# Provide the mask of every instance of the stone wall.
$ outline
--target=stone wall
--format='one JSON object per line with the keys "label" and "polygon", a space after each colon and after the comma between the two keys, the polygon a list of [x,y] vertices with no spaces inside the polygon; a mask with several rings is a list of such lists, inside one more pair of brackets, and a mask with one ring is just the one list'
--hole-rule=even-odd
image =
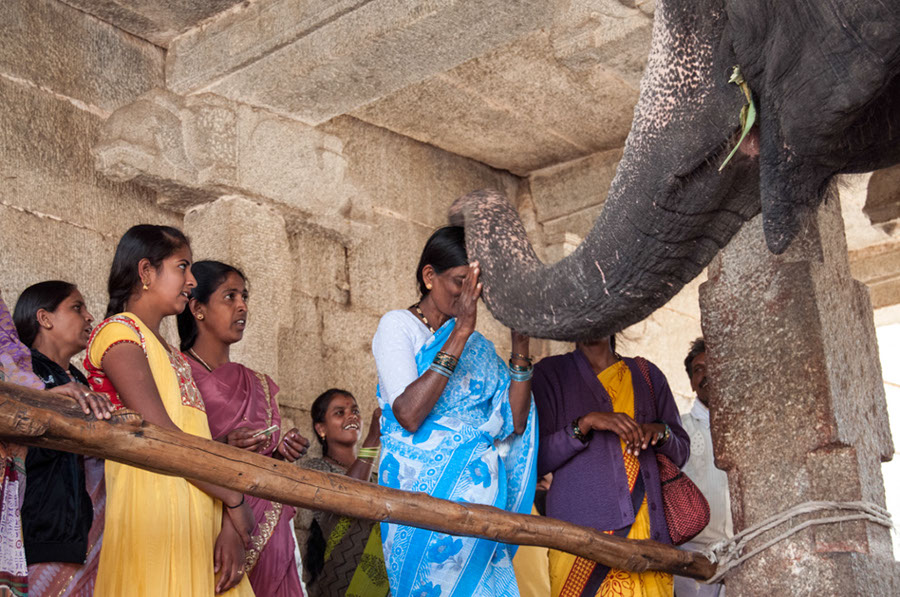
{"label": "stone wall", "polygon": [[86,298],[91,313],[100,319],[106,310],[106,279],[117,240],[130,226],[142,222],[181,226],[182,215],[157,206],[153,193],[136,185],[111,182],[96,171],[91,150],[109,113],[162,81],[164,54],[158,47],[137,39],[97,19],[61,3],[49,0],[6,0],[0,4],[3,34],[0,38],[0,250],[3,265],[0,271],[0,289],[11,309],[22,288],[45,279],[63,279],[78,284]]}
{"label": "stone wall", "polygon": [[[164,50],[60,2],[11,0],[0,5],[0,20],[11,25],[0,43],[0,211],[1,289],[11,309],[24,286],[58,277],[79,284],[96,319],[105,314],[107,273],[118,238],[134,223],[153,223],[180,226],[191,236],[195,259],[221,259],[241,267],[251,280],[251,322],[244,340],[234,347],[233,358],[272,375],[282,389],[280,400],[285,416],[311,438],[308,409],[313,399],[327,387],[340,386],[356,394],[367,418],[375,406],[376,375],[369,345],[381,314],[416,302],[414,268],[425,239],[445,221],[446,208],[457,196],[477,187],[499,187],[517,198],[519,178],[347,116],[317,128],[208,95],[186,100],[151,90],[163,87]],[[507,332],[483,309],[478,327],[504,351],[510,346]],[[174,325],[163,331],[174,342]],[[125,169],[122,153],[132,160]]]}

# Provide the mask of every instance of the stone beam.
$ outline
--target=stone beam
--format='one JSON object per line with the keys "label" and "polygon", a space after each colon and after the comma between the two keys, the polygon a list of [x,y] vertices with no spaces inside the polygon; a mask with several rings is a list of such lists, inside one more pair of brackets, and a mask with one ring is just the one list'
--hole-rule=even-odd
{"label": "stone beam", "polygon": [[[712,430],[717,465],[728,473],[736,532],[809,500],[862,501],[885,507],[885,496],[880,464],[893,454],[871,305],[865,285],[851,278],[839,202],[832,196],[783,255],[773,255],[766,249],[760,216],[749,222],[709,266],[709,281],[701,286],[700,299],[703,329],[709,349]],[[857,521],[807,528],[737,567],[726,579],[728,595],[897,595],[900,581],[892,555],[889,529],[869,522]],[[748,551],[786,529],[779,527],[749,543]],[[810,515],[792,521],[795,526]]]}
{"label": "stone beam", "polygon": [[168,47],[166,80],[170,90],[182,94],[208,91],[317,125],[459,65],[545,25],[553,3],[542,0],[264,0],[240,5],[175,38]]}
{"label": "stone beam", "polygon": [[349,245],[358,234],[361,225],[348,217],[356,191],[352,183],[345,180],[346,162],[343,156],[343,143],[339,138],[290,119],[286,119],[210,94],[186,97],[156,89],[113,113],[105,124],[100,140],[93,148],[97,170],[115,181],[133,181],[157,190],[160,204],[179,211],[212,201],[223,195],[242,195],[277,208],[290,226],[311,225],[337,236]]}
{"label": "stone beam", "polygon": [[167,47],[172,38],[205,19],[238,3],[243,0],[208,0],[185,2],[173,2],[169,0],[59,0],[116,27],[159,46]]}

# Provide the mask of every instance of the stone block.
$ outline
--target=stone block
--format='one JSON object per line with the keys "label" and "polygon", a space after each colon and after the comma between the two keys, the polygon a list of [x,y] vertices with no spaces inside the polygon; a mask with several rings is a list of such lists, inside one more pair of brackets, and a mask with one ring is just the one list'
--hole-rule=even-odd
{"label": "stone block", "polygon": [[307,413],[304,415],[295,415],[295,422],[308,419],[308,411],[315,398],[327,387],[325,362],[323,358],[322,323],[316,299],[296,295],[292,300],[290,312],[283,326],[279,330],[276,340],[278,348],[279,377],[276,381],[283,391],[278,404]]}
{"label": "stone block", "polygon": [[0,252],[3,256],[3,268],[0,274],[0,289],[3,293],[3,298],[11,312],[22,290],[34,283],[54,279],[64,280],[76,284],[84,295],[89,311],[98,323],[105,315],[108,299],[106,290],[109,270],[118,239],[114,239],[97,231],[85,228],[59,219],[46,217],[5,204],[0,204]]}
{"label": "stone block", "polygon": [[63,2],[95,16],[99,19],[116,27],[164,48],[178,34],[208,18],[241,2],[241,0],[204,0],[200,2],[172,2],[168,0],[143,0],[136,2],[129,0],[60,0]]}
{"label": "stone block", "polygon": [[543,25],[548,15],[549,4],[535,0],[460,2],[453,0],[376,0],[363,3],[357,0],[302,2],[295,0],[263,0],[223,14],[172,40],[167,57],[167,86],[178,93],[208,91],[291,116],[312,125],[320,124],[487,52]]}
{"label": "stone block", "polygon": [[350,305],[379,317],[389,310],[405,308],[417,301],[419,297],[416,286],[415,271],[424,244],[432,232],[432,228],[404,220],[379,215],[374,221],[372,233],[356,246],[348,250],[350,290]]}
{"label": "stone block", "polygon": [[360,207],[370,207],[385,215],[402,218],[433,229],[447,224],[447,210],[455,199],[475,189],[488,187],[502,190],[514,201],[517,193],[518,179],[479,163],[447,152],[350,117],[343,117],[326,124],[317,129],[340,140],[343,146],[342,154],[347,163],[346,174],[348,181],[361,195],[355,203],[354,210]]}
{"label": "stone block", "polygon": [[352,113],[361,119],[444,149],[523,176],[541,168],[622,146],[631,126],[638,90],[601,67],[575,72],[560,63],[555,57],[548,33],[541,31],[467,62],[452,70],[401,90]]}
{"label": "stone block", "polygon": [[347,304],[350,299],[350,288],[348,274],[347,249],[337,241],[312,230],[299,230],[289,237],[294,268],[295,286],[298,292],[305,296],[326,299],[341,304]]}
{"label": "stone block", "polygon": [[578,242],[575,246],[589,233],[602,210],[602,204],[597,204],[558,218],[546,221],[542,225],[543,236],[550,241],[554,239],[558,242],[563,241],[569,244],[577,238]]}
{"label": "stone block", "polygon": [[185,216],[185,232],[191,237],[194,260],[211,259],[221,261],[237,267],[247,276],[251,299],[248,311],[248,325],[241,342],[233,346],[231,358],[255,370],[270,374],[275,380],[279,379],[279,347],[276,341],[282,326],[290,320],[294,268],[283,218],[273,210],[242,197],[223,197],[214,202],[191,210]]}
{"label": "stone block", "polygon": [[529,185],[537,214],[538,221],[546,226],[557,220],[600,206],[605,202],[607,193],[622,155],[621,148],[599,153],[580,159],[553,166],[533,172],[528,179]]}
{"label": "stone block", "polygon": [[301,225],[321,228],[349,243],[359,233],[351,219],[351,199],[357,191],[345,182],[345,166],[340,139],[299,123],[207,94],[184,98],[157,88],[114,113],[104,126],[102,136],[93,149],[98,170],[114,181],[133,181],[158,191],[162,204],[173,209],[186,210],[226,194],[242,194],[276,206],[289,223],[291,230]]}
{"label": "stone block", "polygon": [[650,44],[654,4],[632,0],[590,0],[588,1],[568,4],[565,11],[556,17],[552,42],[555,57],[563,64],[574,70],[590,69],[602,65],[603,69],[612,72],[637,90],[647,61]]}
{"label": "stone block", "polygon": [[3,24],[3,34],[0,38],[0,74],[27,81],[64,99],[103,115],[130,102],[150,88],[164,84],[164,52],[159,48],[134,37],[107,23],[55,0],[4,0],[0,5],[0,20]]}
{"label": "stone block", "polygon": [[377,406],[376,395],[377,373],[371,345],[380,317],[355,308],[343,306],[324,301],[319,303],[323,323],[322,334],[324,350],[323,357],[325,369],[326,386],[322,391],[330,387],[338,387],[352,392],[356,398],[364,417],[364,423],[368,423],[368,418]]}
{"label": "stone block", "polygon": [[338,137],[326,134],[301,123],[282,118],[266,112],[242,107],[238,136],[240,160],[236,162],[238,173],[237,186],[304,214],[310,214],[313,220],[335,222],[325,227],[336,228],[349,237],[349,226],[343,221],[353,216],[353,200],[358,191],[347,180],[347,162],[343,154],[343,144]]}
{"label": "stone block", "polygon": [[49,219],[57,219],[101,234],[115,243],[130,226],[140,222],[180,225],[181,216],[156,206],[153,193],[136,185],[115,183],[98,176],[93,167],[91,147],[99,136],[102,122],[97,116],[55,96],[39,89],[0,78],[0,176],[0,202]]}
{"label": "stone block", "polygon": [[853,251],[850,255],[850,268],[854,278],[866,284],[869,289],[874,310],[900,304],[900,243],[888,243]]}

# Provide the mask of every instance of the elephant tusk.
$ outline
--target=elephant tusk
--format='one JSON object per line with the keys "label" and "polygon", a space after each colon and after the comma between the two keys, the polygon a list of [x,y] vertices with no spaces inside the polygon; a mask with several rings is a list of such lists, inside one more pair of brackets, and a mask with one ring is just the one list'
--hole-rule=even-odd
{"label": "elephant tusk", "polygon": [[756,109],[749,86],[742,74],[739,66],[736,65],[728,82],[737,84],[743,92],[747,100],[747,104],[742,107],[740,115],[740,119],[742,127],[742,133],[738,141],[719,168],[718,171],[722,171],[737,151],[755,123],[757,113]]}

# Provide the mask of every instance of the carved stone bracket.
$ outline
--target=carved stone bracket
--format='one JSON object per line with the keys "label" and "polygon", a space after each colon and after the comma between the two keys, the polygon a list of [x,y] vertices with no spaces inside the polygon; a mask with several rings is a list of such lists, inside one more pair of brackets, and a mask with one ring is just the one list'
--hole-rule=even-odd
{"label": "carved stone bracket", "polygon": [[276,208],[284,218],[289,229],[311,226],[349,244],[359,237],[368,210],[360,205],[359,192],[345,179],[346,163],[342,140],[306,125],[211,94],[183,97],[164,90],[154,89],[111,115],[104,127],[101,138],[93,150],[98,171],[115,181],[130,181],[150,187],[159,193],[159,203],[180,212],[230,194],[242,195]]}

